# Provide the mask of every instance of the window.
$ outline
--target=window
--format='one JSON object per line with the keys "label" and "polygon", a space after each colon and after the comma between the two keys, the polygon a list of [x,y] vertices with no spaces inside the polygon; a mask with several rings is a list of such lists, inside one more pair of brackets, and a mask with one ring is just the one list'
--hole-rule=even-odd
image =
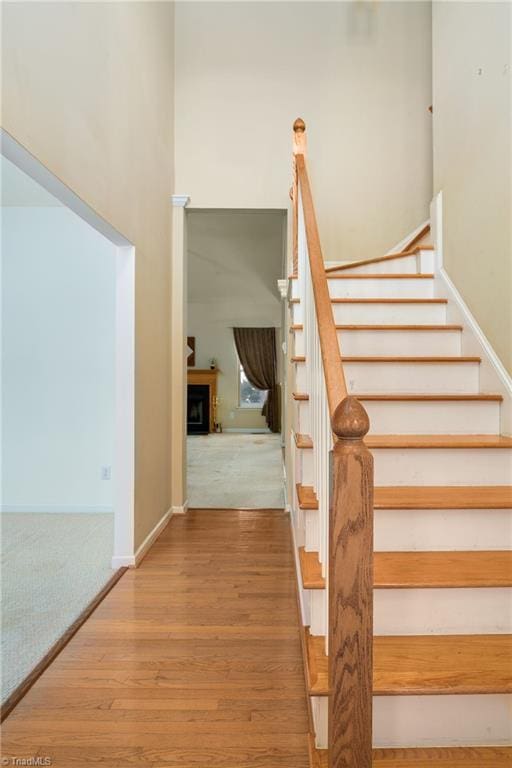
{"label": "window", "polygon": [[239,402],[240,408],[255,409],[261,409],[266,401],[267,395],[267,390],[257,390],[248,380],[241,364],[239,364]]}

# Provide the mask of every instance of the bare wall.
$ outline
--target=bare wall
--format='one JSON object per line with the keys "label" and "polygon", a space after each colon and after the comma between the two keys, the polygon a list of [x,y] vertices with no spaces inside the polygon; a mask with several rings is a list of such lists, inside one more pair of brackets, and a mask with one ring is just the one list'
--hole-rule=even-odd
{"label": "bare wall", "polygon": [[457,3],[444,1],[433,3],[434,170],[434,189],[443,191],[443,244],[445,268],[505,366],[512,374],[512,174],[511,61],[512,9],[510,3],[467,2]]}
{"label": "bare wall", "polygon": [[135,542],[138,546],[169,506],[168,470],[169,310],[170,196],[173,190],[173,150],[174,8],[172,3],[8,3],[3,4],[3,41],[2,126],[136,246],[136,435]]}
{"label": "bare wall", "polygon": [[243,2],[179,2],[176,6],[176,189],[191,195],[194,207],[286,208],[291,178],[291,126],[296,116],[302,116],[308,125],[311,173],[325,260],[344,259],[378,255],[391,247],[427,217],[432,190],[431,103],[431,6],[429,2]]}

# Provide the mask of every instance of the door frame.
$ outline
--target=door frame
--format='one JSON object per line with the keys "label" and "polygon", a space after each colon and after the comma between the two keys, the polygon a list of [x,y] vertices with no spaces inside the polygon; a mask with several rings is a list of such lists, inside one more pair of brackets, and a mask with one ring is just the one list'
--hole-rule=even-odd
{"label": "door frame", "polygon": [[107,239],[116,248],[116,264],[115,367],[114,464],[114,540],[112,558],[112,569],[135,564],[134,541],[135,432],[135,245],[104,219],[4,129],[0,128],[0,153],[45,189],[90,226]]}

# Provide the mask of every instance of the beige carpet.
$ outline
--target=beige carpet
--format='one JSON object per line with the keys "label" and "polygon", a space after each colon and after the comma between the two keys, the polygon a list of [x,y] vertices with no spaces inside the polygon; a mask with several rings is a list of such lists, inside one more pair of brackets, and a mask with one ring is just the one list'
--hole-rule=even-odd
{"label": "beige carpet", "polygon": [[102,588],[113,574],[110,564],[113,548],[113,514],[62,514],[2,513],[0,517],[2,538],[2,655],[2,702],[17,687]]}
{"label": "beige carpet", "polygon": [[204,508],[284,508],[284,480],[281,441],[281,436],[277,434],[252,434],[224,433],[199,436],[189,436],[187,441],[188,465],[188,499],[190,507]]}

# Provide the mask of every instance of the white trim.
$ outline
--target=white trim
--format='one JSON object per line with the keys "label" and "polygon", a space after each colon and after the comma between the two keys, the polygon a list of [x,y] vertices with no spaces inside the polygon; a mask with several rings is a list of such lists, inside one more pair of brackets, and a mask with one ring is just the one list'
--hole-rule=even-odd
{"label": "white trim", "polygon": [[113,563],[134,559],[134,512],[135,410],[135,246],[93,209],[6,131],[0,128],[1,153],[78,216],[117,247],[116,260],[116,357],[115,361],[116,373],[115,436],[115,449],[114,458],[116,482],[114,492],[114,540]]}
{"label": "white trim", "polygon": [[431,237],[435,250],[435,254],[437,269],[440,269],[443,265],[443,193],[441,189],[433,199],[430,206],[431,222]]}
{"label": "white trim", "polygon": [[171,196],[171,199],[173,207],[186,207],[190,201],[190,196],[186,195],[181,195],[177,194]]}
{"label": "white trim", "polygon": [[432,235],[435,248],[435,269],[434,296],[448,299],[447,323],[459,323],[464,325],[461,354],[466,355],[476,355],[482,358],[480,369],[480,390],[484,392],[493,392],[501,394],[504,398],[500,410],[500,430],[503,435],[512,435],[512,379],[466,303],[443,266],[443,194],[442,189],[433,199],[431,205]]}
{"label": "white trim", "polygon": [[484,392],[496,392],[504,397],[500,410],[500,430],[503,435],[512,435],[512,379],[476,320],[444,268],[442,267],[437,271],[434,286],[435,296],[449,299],[447,322],[462,323],[464,327],[462,338],[462,355],[478,355],[483,359],[480,368],[480,390]]}
{"label": "white trim", "polygon": [[385,255],[397,253],[403,250],[406,245],[419,234],[424,227],[430,224],[430,219],[427,219],[404,238],[398,243],[388,250]]}
{"label": "white trim", "polygon": [[[229,433],[258,434],[273,434],[268,428],[253,428],[243,427],[241,428],[224,428],[222,433]],[[252,410],[250,409],[242,409],[245,410]]]}
{"label": "white trim", "polygon": [[173,506],[171,509],[172,514],[186,514],[189,508],[189,503],[187,499],[184,504],[181,506]]}
{"label": "white trim", "polygon": [[186,460],[187,416],[187,354],[186,349],[187,327],[187,307],[186,303],[187,291],[187,246],[186,207],[190,199],[188,195],[173,195],[171,199],[172,207],[172,224],[170,288],[171,301],[170,314],[170,354],[171,370],[170,401],[171,405],[170,422],[170,442],[171,454],[170,477],[170,502],[172,508],[180,508],[185,506],[187,493]]}
{"label": "white trim", "polygon": [[115,569],[121,567],[137,567],[150,548],[167,525],[173,513],[172,509],[168,509],[147,536],[138,548],[134,555],[128,556],[114,556],[112,559],[112,568]]}
{"label": "white trim", "polygon": [[113,506],[90,505],[92,506],[82,505],[29,505],[3,504],[0,507],[0,513],[10,513],[23,514],[27,513],[42,514],[113,514],[114,510]]}
{"label": "white trim", "polygon": [[115,471],[114,504],[115,512],[113,557],[131,556],[134,551],[134,526],[135,446],[135,247],[118,247],[116,259],[116,310],[115,347],[116,351],[115,370],[115,444],[114,452],[116,472]]}
{"label": "white trim", "polygon": [[277,284],[280,295],[282,299],[287,299],[288,295],[288,286],[289,282],[288,278],[283,278],[285,279],[279,279],[277,280]]}
{"label": "white trim", "polygon": [[1,154],[7,158],[25,173],[38,183],[52,195],[116,246],[132,246],[131,242],[93,209],[24,147],[20,144],[4,129],[0,127]]}

